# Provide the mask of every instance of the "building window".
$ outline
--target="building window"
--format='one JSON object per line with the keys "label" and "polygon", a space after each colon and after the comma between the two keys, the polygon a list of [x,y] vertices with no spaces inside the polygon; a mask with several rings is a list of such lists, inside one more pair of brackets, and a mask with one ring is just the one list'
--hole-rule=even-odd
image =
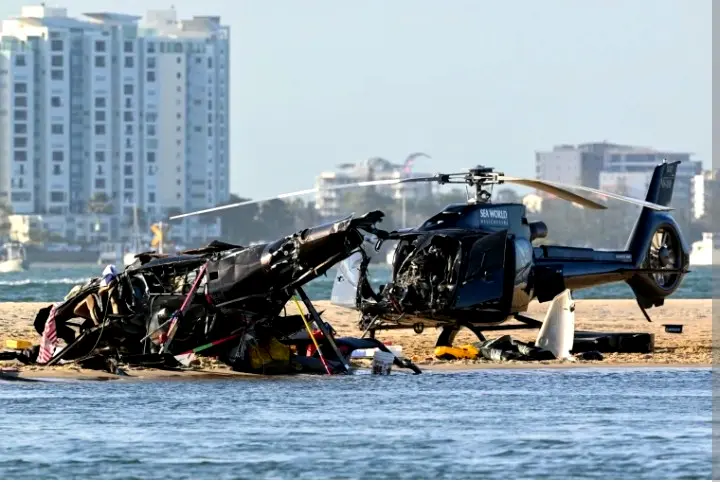
{"label": "building window", "polygon": [[132,163],[133,161],[133,153],[131,152],[125,152],[124,159],[126,163]]}
{"label": "building window", "polygon": [[14,133],[17,135],[26,135],[27,133],[27,124],[23,123],[18,123],[14,124]]}
{"label": "building window", "polygon": [[53,175],[61,175],[62,173],[62,169],[60,164],[54,164],[53,167]]}
{"label": "building window", "polygon": [[156,153],[154,152],[148,152],[147,155],[146,159],[148,163],[155,163],[156,159]]}
{"label": "building window", "polygon": [[133,112],[131,111],[124,111],[123,117],[125,122],[133,122],[134,120]]}
{"label": "building window", "polygon": [[65,193],[61,191],[51,191],[51,202],[56,203],[60,203],[65,201]]}
{"label": "building window", "polygon": [[64,59],[62,55],[53,55],[51,58],[51,66],[54,67],[63,67],[64,63]]}
{"label": "building window", "polygon": [[104,68],[106,65],[106,60],[105,56],[95,56],[95,60],[94,64],[96,68]]}
{"label": "building window", "polygon": [[124,182],[124,188],[127,189],[132,189],[133,187],[133,179],[125,179]]}
{"label": "building window", "polygon": [[64,152],[62,151],[53,151],[52,154],[52,161],[55,162],[63,162],[64,160]]}
{"label": "building window", "polygon": [[124,95],[131,96],[134,94],[134,86],[131,84],[124,84],[123,89],[123,91]]}
{"label": "building window", "polygon": [[95,135],[99,135],[98,136],[107,134],[106,133],[106,128],[105,124],[96,124],[94,128]]}
{"label": "building window", "polygon": [[14,90],[16,94],[26,94],[27,92],[27,84],[23,82],[19,82],[14,84]]}
{"label": "building window", "polygon": [[63,51],[64,48],[62,40],[52,40],[51,43],[51,51],[55,52],[59,52]]}
{"label": "building window", "polygon": [[176,60],[177,64],[181,64],[182,62],[182,57],[178,56]]}
{"label": "building window", "polygon": [[51,80],[56,81],[60,81],[64,80],[64,71],[62,70],[55,69],[51,70]]}
{"label": "building window", "polygon": [[124,174],[127,176],[132,176],[133,174],[133,165],[125,165],[124,168]]}
{"label": "building window", "polygon": [[153,192],[148,192],[148,203],[155,203],[155,193]]}
{"label": "building window", "polygon": [[155,48],[156,50],[155,43],[153,42],[148,42],[147,47],[147,52],[150,53],[155,53]]}
{"label": "building window", "polygon": [[132,135],[133,133],[133,125],[131,124],[127,124],[125,127],[125,135]]}
{"label": "building window", "polygon": [[26,148],[27,146],[27,138],[25,137],[14,137],[13,142],[15,147],[18,148]]}
{"label": "building window", "polygon": [[94,186],[95,184],[95,189],[104,189],[105,187],[105,179],[103,178],[96,178],[95,181]]}
{"label": "building window", "polygon": [[131,109],[132,107],[132,99],[129,97],[125,99],[125,108],[127,109]]}
{"label": "building window", "polygon": [[104,163],[106,159],[104,151],[96,151],[95,154],[95,162],[98,163]]}
{"label": "building window", "polygon": [[147,74],[147,82],[155,82],[156,77],[154,71],[148,71]]}
{"label": "building window", "polygon": [[62,135],[64,132],[64,128],[63,124],[52,124],[51,127],[51,134],[56,135]]}
{"label": "building window", "polygon": [[52,96],[51,99],[51,106],[57,108],[61,107],[61,97],[57,96]]}
{"label": "building window", "polygon": [[27,97],[23,96],[16,96],[14,102],[16,107],[27,107]]}
{"label": "building window", "polygon": [[127,68],[133,68],[134,66],[134,57],[130,56],[126,56],[124,59],[124,67]]}
{"label": "building window", "polygon": [[19,109],[14,111],[14,119],[17,121],[23,121],[27,120],[27,110],[23,110]]}
{"label": "building window", "polygon": [[14,161],[22,162],[27,161],[27,151],[21,150],[17,150],[15,151],[14,152]]}
{"label": "building window", "polygon": [[104,97],[96,97],[95,100],[95,107],[98,108],[105,108],[106,106],[106,98]]}
{"label": "building window", "polygon": [[95,118],[96,122],[105,122],[106,120],[106,112],[103,110],[96,110],[95,113]]}
{"label": "building window", "polygon": [[127,53],[132,53],[134,49],[134,46],[132,41],[125,41],[124,44],[124,52]]}
{"label": "building window", "polygon": [[103,40],[99,40],[95,41],[95,50],[98,52],[105,52],[106,50],[106,42]]}
{"label": "building window", "polygon": [[147,60],[147,69],[152,69],[156,68],[156,58],[154,57],[148,57]]}
{"label": "building window", "polygon": [[17,55],[15,59],[15,65],[18,66],[26,66],[26,60],[25,55]]}

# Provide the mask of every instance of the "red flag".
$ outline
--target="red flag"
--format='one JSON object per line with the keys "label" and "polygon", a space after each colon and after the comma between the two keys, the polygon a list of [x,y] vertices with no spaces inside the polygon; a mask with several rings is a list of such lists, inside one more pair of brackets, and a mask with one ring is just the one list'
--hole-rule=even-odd
{"label": "red flag", "polygon": [[43,333],[38,356],[37,363],[44,364],[51,360],[57,343],[57,337],[55,317],[57,305],[53,305],[48,316]]}

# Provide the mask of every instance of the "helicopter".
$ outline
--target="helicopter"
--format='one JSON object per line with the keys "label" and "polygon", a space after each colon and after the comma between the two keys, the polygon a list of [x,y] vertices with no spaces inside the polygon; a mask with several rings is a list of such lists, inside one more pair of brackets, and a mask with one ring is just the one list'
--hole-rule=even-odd
{"label": "helicopter", "polygon": [[[319,256],[333,263],[342,258],[332,291],[354,294],[345,304],[360,311],[359,327],[373,339],[377,330],[412,329],[419,334],[428,326],[442,329],[435,346],[450,346],[460,329],[467,328],[484,341],[483,331],[541,327],[542,322],[523,315],[533,299],[542,303],[553,300],[567,290],[574,291],[611,283],[625,282],[629,285],[644,316],[651,321],[646,309],[662,306],[666,298],[675,292],[688,272],[689,249],[670,208],[678,161],[660,163],[655,167],[644,201],[592,188],[536,179],[507,176],[491,167],[479,166],[461,172],[431,176],[365,181],[323,188],[329,190],[418,182],[434,182],[440,184],[464,184],[474,189],[474,196],[465,203],[451,204],[416,227],[385,231],[374,226],[383,218],[379,211],[361,226],[367,234],[364,241],[375,240],[375,251],[386,241],[396,241],[390,281],[375,291],[367,279],[367,269],[370,260],[365,243],[338,242]],[[577,190],[643,207],[623,250],[612,251],[580,247],[532,244],[548,236],[548,226],[542,221],[529,222],[523,203],[491,203],[492,186],[509,183],[535,188],[584,208],[600,210],[608,206],[570,191]],[[245,201],[174,216],[171,220],[245,205],[317,192],[315,188],[278,195],[268,199]],[[505,325],[512,318],[521,324]]]}

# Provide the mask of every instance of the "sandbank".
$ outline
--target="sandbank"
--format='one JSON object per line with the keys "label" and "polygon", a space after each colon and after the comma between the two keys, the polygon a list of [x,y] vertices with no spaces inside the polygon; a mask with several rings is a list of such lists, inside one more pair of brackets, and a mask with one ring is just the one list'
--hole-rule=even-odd
{"label": "sandbank", "polygon": [[[576,300],[576,330],[623,332],[646,332],[655,334],[655,351],[651,354],[605,354],[602,361],[505,362],[499,363],[482,360],[445,362],[433,359],[433,350],[440,330],[429,328],[419,335],[410,330],[378,331],[377,338],[384,342],[402,346],[404,356],[412,359],[424,371],[503,369],[570,368],[614,367],[619,368],[660,367],[710,367],[712,363],[712,300],[670,300],[661,307],[648,310],[653,323],[646,320],[634,300]],[[212,364],[199,370],[186,370],[178,371],[147,369],[127,369],[128,377],[120,377],[106,373],[69,366],[48,367],[24,366],[11,362],[2,362],[1,367],[15,367],[23,377],[40,378],[64,378],[98,380],[130,380],[246,378],[259,376],[233,372],[222,365]],[[34,330],[32,322],[38,310],[50,303],[22,303],[0,302],[0,347],[4,348],[6,339],[23,339],[38,344],[40,338]],[[357,327],[358,313],[352,310],[335,306],[326,301],[316,301],[317,311],[324,311],[323,318],[331,323],[340,336],[361,336],[361,332]],[[505,330],[485,333],[488,338],[509,334],[516,338],[527,341],[535,339],[538,330]],[[549,304],[532,303],[526,315],[542,320]],[[683,324],[682,334],[666,333],[662,324]],[[470,333],[459,335],[456,344],[477,341]],[[288,313],[293,312],[294,306],[288,304]]]}

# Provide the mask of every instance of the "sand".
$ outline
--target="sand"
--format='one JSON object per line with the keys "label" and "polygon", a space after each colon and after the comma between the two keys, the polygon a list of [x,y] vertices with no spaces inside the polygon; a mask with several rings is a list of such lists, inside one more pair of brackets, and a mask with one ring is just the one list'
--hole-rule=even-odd
{"label": "sand", "polygon": [[[653,322],[648,322],[633,300],[576,300],[576,330],[619,332],[646,332],[655,334],[655,352],[651,354],[605,354],[602,361],[505,362],[499,363],[481,360],[445,362],[433,359],[433,350],[440,330],[429,328],[419,335],[410,330],[379,331],[376,336],[382,341],[402,346],[404,356],[412,359],[424,370],[488,369],[493,368],[576,368],[600,366],[657,366],[710,366],[712,362],[712,300],[666,300],[665,306],[648,310]],[[4,349],[6,339],[17,338],[39,343],[39,338],[32,325],[36,312],[49,303],[7,303],[0,303],[0,349]],[[200,370],[189,371],[129,370],[129,374],[145,379],[172,378],[244,377],[253,376],[229,371],[223,365],[211,364]],[[316,307],[341,336],[361,336],[357,327],[358,313],[352,310],[334,306],[327,301],[317,301]],[[4,366],[16,366],[23,375],[35,377],[61,377],[111,379],[118,377],[105,373],[71,367],[25,367],[4,361]],[[538,330],[486,331],[487,339],[507,334],[525,341],[534,340]],[[532,303],[527,315],[541,320],[549,304]],[[683,324],[683,334],[666,333],[662,324]],[[456,340],[456,344],[477,341],[474,335],[462,333]],[[294,306],[288,305],[288,313],[294,312]]]}

